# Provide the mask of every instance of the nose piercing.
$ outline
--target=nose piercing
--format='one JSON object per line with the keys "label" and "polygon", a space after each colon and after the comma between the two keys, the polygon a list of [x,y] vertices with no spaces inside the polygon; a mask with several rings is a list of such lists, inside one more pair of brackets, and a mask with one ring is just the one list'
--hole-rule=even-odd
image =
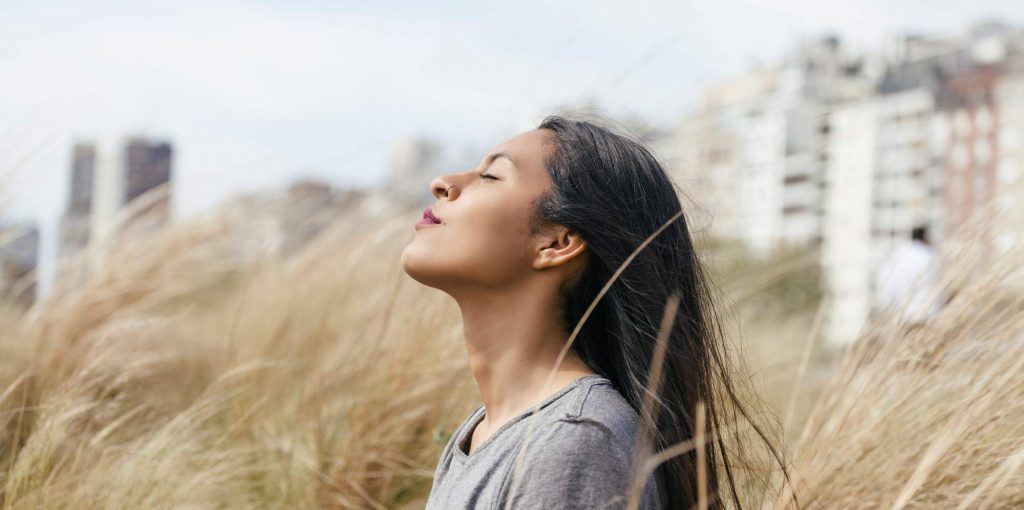
{"label": "nose piercing", "polygon": [[448,190],[456,185],[450,185],[449,187],[445,189],[444,194],[445,197],[449,196],[448,195]]}

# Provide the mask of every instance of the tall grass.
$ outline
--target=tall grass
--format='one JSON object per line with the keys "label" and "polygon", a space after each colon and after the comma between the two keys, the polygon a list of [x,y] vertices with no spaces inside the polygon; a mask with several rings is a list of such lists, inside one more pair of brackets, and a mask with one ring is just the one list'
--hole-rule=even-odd
{"label": "tall grass", "polygon": [[58,290],[33,319],[8,315],[0,336],[0,500],[2,508],[321,508],[397,508],[416,501],[430,485],[432,465],[456,418],[472,409],[473,389],[462,351],[456,308],[441,296],[404,279],[397,256],[412,229],[406,221],[384,222],[353,215],[296,259],[237,263],[230,242],[245,225],[225,214],[117,245],[105,266],[92,273],[78,288]]}
{"label": "tall grass", "polygon": [[[1019,205],[1000,213],[980,215],[954,235],[943,248],[949,260],[931,298],[937,302],[949,301],[939,314],[922,323],[906,323],[899,318],[903,308],[874,316],[859,339],[843,356],[834,376],[829,379],[795,447],[796,492],[816,508],[1024,508],[1024,391],[1024,249],[1019,242],[1022,213]],[[987,252],[986,239],[1017,241],[1003,246],[1003,253]],[[782,493],[795,490],[787,485]]]}
{"label": "tall grass", "polygon": [[[357,208],[293,258],[239,259],[236,240],[249,234],[245,216],[229,208],[217,214],[114,245],[102,264],[72,286],[60,287],[30,315],[6,309],[0,315],[0,508],[422,508],[438,454],[453,429],[479,401],[463,349],[458,309],[449,297],[410,280],[400,268],[399,252],[413,238],[412,214],[381,215]],[[733,331],[741,340],[756,383],[791,429],[794,484],[779,483],[767,496],[786,507],[790,490],[811,507],[974,507],[1024,504],[1021,474],[1024,391],[1019,253],[1010,253],[959,284],[960,292],[933,324],[911,330],[880,317],[830,374],[830,358],[816,339],[817,281],[807,271],[814,257],[782,254],[777,262],[759,265],[741,257],[728,261],[722,246],[707,250],[737,319]]]}

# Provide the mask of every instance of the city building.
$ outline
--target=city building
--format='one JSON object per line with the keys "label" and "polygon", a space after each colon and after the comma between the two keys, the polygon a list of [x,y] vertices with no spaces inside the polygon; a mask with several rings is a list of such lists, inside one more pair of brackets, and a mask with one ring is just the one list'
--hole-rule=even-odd
{"label": "city building", "polygon": [[877,139],[877,101],[870,99],[836,107],[829,117],[830,133],[828,144],[827,186],[824,197],[825,210],[822,227],[821,265],[823,282],[830,294],[826,320],[823,326],[825,338],[835,343],[847,342],[856,337],[867,318],[871,307],[871,280],[867,269],[871,263],[872,205]]}
{"label": "city building", "polygon": [[995,183],[996,191],[995,204],[998,211],[1002,212],[1005,219],[1017,221],[1013,228],[1003,229],[994,241],[997,251],[1004,252],[1015,244],[1024,242],[1024,218],[1012,213],[1019,211],[1021,199],[1024,195],[1024,71],[1014,68],[1016,72],[1012,75],[1001,78],[995,89],[996,116],[999,120],[997,143],[999,150],[995,158],[997,167]]}
{"label": "city building", "polygon": [[170,219],[170,195],[172,172],[173,149],[169,143],[138,137],[130,137],[121,141],[105,140],[76,143],[71,149],[69,184],[66,206],[59,223],[57,279],[79,281],[87,272],[89,267],[102,263],[106,251],[102,249],[90,249],[88,255],[81,260],[78,256],[87,247],[103,247],[117,236],[148,232],[165,225]]}
{"label": "city building", "polygon": [[67,258],[75,256],[88,244],[90,229],[90,218],[92,210],[93,180],[96,157],[95,145],[88,143],[78,143],[73,146],[71,157],[71,168],[67,206],[60,220],[58,238],[58,258]]}
{"label": "city building", "polygon": [[1020,198],[1024,158],[1024,30],[996,22],[975,23],[963,36],[901,35],[890,38],[877,53],[850,56],[834,37],[823,37],[799,45],[777,65],[757,69],[707,88],[699,108],[680,121],[672,140],[671,170],[683,193],[698,205],[690,218],[717,238],[739,241],[760,257],[780,247],[819,247],[823,282],[830,297],[824,325],[825,336],[837,345],[854,340],[876,306],[876,267],[896,247],[909,239],[915,227],[924,226],[934,246],[962,230],[989,257],[1016,241],[1014,229],[1001,229],[999,239],[991,239],[987,230],[972,228],[972,222],[994,208],[1006,210]]}
{"label": "city building", "polygon": [[888,49],[888,66],[873,95],[837,106],[829,115],[831,137],[826,174],[830,192],[826,193],[822,257],[822,275],[830,296],[824,327],[825,338],[835,344],[844,344],[856,338],[873,309],[875,293],[875,269],[886,255],[918,225],[925,224],[933,241],[941,236],[942,156],[946,142],[935,134],[935,108],[944,73],[955,71],[957,44],[914,36],[892,40]]}
{"label": "city building", "polygon": [[173,151],[170,143],[137,137],[126,139],[123,148],[123,178],[121,206],[127,209],[122,227],[139,232],[149,232],[166,225],[170,219],[172,164]]}
{"label": "city building", "polygon": [[[227,233],[232,258],[245,262],[276,257],[286,258],[296,254],[327,231],[337,220],[356,208],[364,206],[371,195],[360,189],[335,189],[329,183],[317,180],[304,179],[295,182],[283,191],[267,191],[240,195],[227,202],[220,209],[227,224],[233,226]],[[390,194],[384,190],[377,193],[390,198]]]}
{"label": "city building", "polygon": [[873,95],[835,107],[828,117],[832,131],[826,176],[831,191],[825,195],[822,261],[823,278],[832,297],[826,315],[825,336],[837,345],[854,340],[873,310],[877,295],[875,270],[886,255],[910,237],[914,227],[925,226],[931,244],[939,245],[962,228],[981,252],[981,266],[990,255],[995,240],[988,238],[988,229],[973,229],[970,222],[992,205],[1006,182],[1014,181],[1015,153],[1001,154],[999,138],[1014,139],[1014,128],[1000,125],[1020,117],[1012,112],[1016,89],[1012,80],[1001,86],[1013,66],[1006,65],[1016,53],[1013,32],[981,24],[960,39],[915,36],[894,40],[887,49],[887,70]]}
{"label": "city building", "polygon": [[35,302],[37,294],[37,271],[39,260],[40,235],[38,227],[33,224],[8,224],[0,227],[0,300],[11,302],[18,306],[29,307]]}
{"label": "city building", "polygon": [[831,105],[849,98],[863,96],[870,90],[872,68],[862,60],[848,56],[835,37],[824,37],[797,46],[780,65],[755,70],[707,89],[700,107],[694,114],[683,119],[676,133],[676,151],[671,170],[686,196],[699,196],[698,209],[707,213],[712,234],[717,237],[742,241],[758,256],[764,256],[781,247],[817,247],[821,241],[822,194],[826,184],[824,174],[828,128],[826,114]]}

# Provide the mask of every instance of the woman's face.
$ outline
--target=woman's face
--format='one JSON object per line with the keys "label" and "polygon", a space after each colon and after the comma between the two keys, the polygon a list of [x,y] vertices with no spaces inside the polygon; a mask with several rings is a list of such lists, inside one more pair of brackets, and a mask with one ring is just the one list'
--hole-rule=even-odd
{"label": "woman's face", "polygon": [[[402,252],[403,269],[417,281],[450,293],[461,288],[498,288],[510,286],[527,277],[532,270],[534,236],[529,231],[529,220],[533,210],[533,201],[550,188],[551,180],[544,166],[545,156],[554,143],[554,131],[537,129],[520,134],[499,145],[485,155],[477,167],[459,172],[440,175],[429,184],[436,201],[431,210],[442,223],[409,225],[416,228],[415,238]],[[454,184],[446,196],[444,191]]]}

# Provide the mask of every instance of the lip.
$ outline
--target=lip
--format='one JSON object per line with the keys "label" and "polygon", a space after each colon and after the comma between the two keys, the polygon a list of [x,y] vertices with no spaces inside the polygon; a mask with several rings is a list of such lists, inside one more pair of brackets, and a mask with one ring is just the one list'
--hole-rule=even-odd
{"label": "lip", "polygon": [[441,220],[436,216],[431,208],[427,207],[424,211],[421,219],[416,223],[415,228],[426,225],[441,225]]}

